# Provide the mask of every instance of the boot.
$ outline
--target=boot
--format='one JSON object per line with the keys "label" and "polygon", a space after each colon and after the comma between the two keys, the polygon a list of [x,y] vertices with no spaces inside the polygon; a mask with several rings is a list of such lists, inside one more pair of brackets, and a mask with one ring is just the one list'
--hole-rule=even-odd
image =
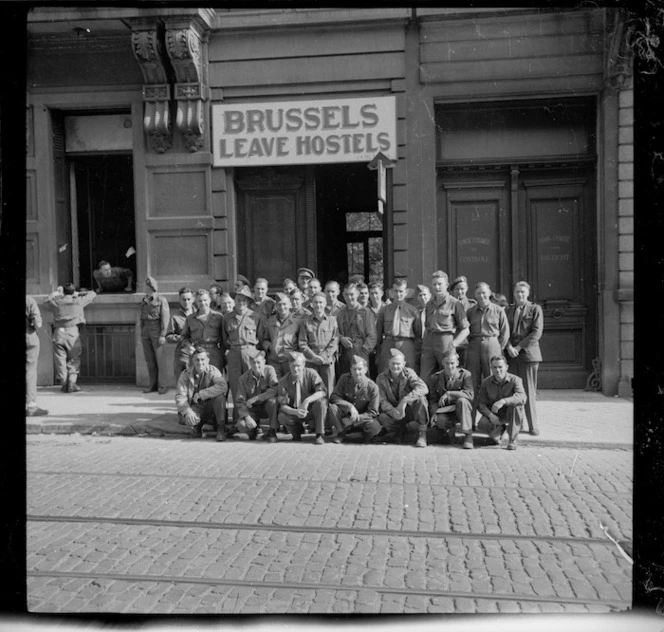
{"label": "boot", "polygon": [[264,440],[270,443],[274,443],[277,442],[277,435],[275,430],[274,429],[270,429],[267,434],[263,436],[263,440]]}
{"label": "boot", "polygon": [[62,384],[61,389],[62,392],[69,393],[68,382],[65,378],[65,380]]}
{"label": "boot", "polygon": [[81,388],[77,384],[77,374],[69,374],[67,381],[68,392],[72,393],[81,391]]}
{"label": "boot", "polygon": [[421,430],[420,429],[418,438],[415,444],[415,447],[427,447],[427,431],[425,430]]}

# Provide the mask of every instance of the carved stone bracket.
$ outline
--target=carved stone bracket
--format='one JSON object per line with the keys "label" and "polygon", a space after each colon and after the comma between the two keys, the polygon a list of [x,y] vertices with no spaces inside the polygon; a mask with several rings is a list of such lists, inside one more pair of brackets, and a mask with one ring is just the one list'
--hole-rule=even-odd
{"label": "carved stone bracket", "polygon": [[142,71],[145,83],[143,87],[144,113],[144,130],[151,142],[152,148],[159,153],[165,153],[172,145],[170,117],[170,103],[171,93],[168,74],[167,60],[164,51],[159,30],[154,26],[150,30],[140,29],[132,31],[132,49]]}
{"label": "carved stone bracket", "polygon": [[175,91],[176,111],[176,128],[183,134],[184,143],[189,151],[194,152],[201,149],[204,143],[205,127],[204,119],[205,103],[208,97],[207,80],[203,55],[207,32],[202,30],[195,21],[183,28],[181,24],[172,25],[168,24],[165,38],[167,51],[176,75]]}
{"label": "carved stone bracket", "polygon": [[604,87],[609,94],[614,94],[620,90],[628,78],[632,76],[633,68],[632,29],[627,25],[623,11],[619,9],[614,12],[613,23],[609,34],[606,55]]}

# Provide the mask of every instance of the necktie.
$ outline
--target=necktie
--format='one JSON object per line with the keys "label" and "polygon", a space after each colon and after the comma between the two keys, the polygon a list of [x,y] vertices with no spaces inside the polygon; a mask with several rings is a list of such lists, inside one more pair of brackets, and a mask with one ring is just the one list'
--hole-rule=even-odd
{"label": "necktie", "polygon": [[299,409],[301,404],[301,385],[299,379],[296,383],[295,406],[293,406],[297,409]]}
{"label": "necktie", "polygon": [[400,336],[400,306],[401,305],[397,304],[394,313],[394,317],[392,327],[392,335],[396,337]]}
{"label": "necktie", "polygon": [[514,332],[516,332],[520,323],[522,307],[518,306],[520,307],[516,307],[514,317]]}

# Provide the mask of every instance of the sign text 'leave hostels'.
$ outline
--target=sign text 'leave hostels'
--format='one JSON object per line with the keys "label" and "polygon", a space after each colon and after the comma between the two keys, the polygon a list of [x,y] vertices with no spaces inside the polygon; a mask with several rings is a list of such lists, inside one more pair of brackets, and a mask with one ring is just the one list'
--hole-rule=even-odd
{"label": "sign text 'leave hostels'", "polygon": [[325,163],[368,162],[380,151],[392,160],[397,160],[396,121],[396,97],[387,97],[239,104],[212,104],[212,124],[214,165],[219,167]]}

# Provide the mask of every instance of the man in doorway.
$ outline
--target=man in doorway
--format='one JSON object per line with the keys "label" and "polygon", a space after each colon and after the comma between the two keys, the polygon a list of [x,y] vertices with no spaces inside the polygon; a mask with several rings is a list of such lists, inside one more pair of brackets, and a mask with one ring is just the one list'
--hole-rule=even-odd
{"label": "man in doorway", "polygon": [[[483,379],[491,376],[491,369],[490,364],[491,358],[501,354],[508,343],[510,334],[507,319],[504,311],[501,307],[490,300],[491,290],[488,284],[481,282],[476,285],[475,296],[477,303],[468,309],[467,316],[469,323],[469,342],[466,354],[466,365],[473,378],[474,392],[478,394],[480,385]],[[477,402],[474,403],[473,422],[477,408]]]}
{"label": "man in doorway", "polygon": [[248,434],[249,440],[254,440],[262,433],[260,425],[261,416],[266,416],[269,420],[269,432],[265,439],[270,442],[277,442],[276,432],[278,428],[277,417],[277,405],[276,396],[278,379],[273,367],[266,364],[266,360],[264,351],[259,351],[250,361],[250,369],[240,377],[235,405],[238,410],[238,421],[236,425],[236,431]]}
{"label": "man in doorway", "polygon": [[389,435],[394,436],[397,443],[402,443],[409,422],[416,422],[418,427],[418,436],[415,447],[427,447],[426,435],[429,424],[429,416],[426,397],[428,390],[426,383],[418,377],[414,370],[406,367],[404,354],[397,349],[390,349],[391,358],[388,369],[378,375],[376,382],[379,388],[380,398],[380,413],[378,417],[382,429],[374,439],[378,441]]}
{"label": "man in doorway", "polygon": [[303,354],[296,352],[291,355],[288,372],[278,383],[277,389],[279,406],[278,421],[291,433],[293,441],[301,441],[302,429],[305,422],[313,423],[316,436],[314,444],[321,445],[325,444],[324,435],[324,426],[328,404],[326,388],[319,374],[314,370],[305,366],[305,358]]}
{"label": "man in doorway", "polygon": [[82,389],[76,384],[80,371],[82,348],[80,337],[79,326],[85,323],[84,308],[92,302],[97,295],[94,291],[79,294],[72,282],[63,287],[59,286],[54,292],[50,294],[41,307],[52,312],[54,316],[53,327],[54,358],[56,383],[62,384],[62,391],[70,393],[78,392]]}
{"label": "man in doorway", "polygon": [[171,314],[169,325],[166,334],[166,341],[170,343],[175,343],[173,368],[176,382],[183,370],[186,370],[190,357],[190,348],[185,342],[182,337],[182,333],[188,316],[195,312],[193,291],[187,287],[181,287],[178,294],[179,309]]}
{"label": "man in doorway", "polygon": [[542,308],[538,305],[529,301],[530,285],[523,280],[515,284],[513,292],[514,303],[506,309],[506,317],[511,326],[511,332],[509,341],[506,347],[509,371],[521,378],[525,388],[527,399],[525,406],[525,411],[528,422],[530,434],[539,435],[539,429],[537,420],[536,399],[538,368],[542,358],[539,341],[542,335],[544,322]]}
{"label": "man in doorway", "polygon": [[331,425],[335,432],[332,443],[342,443],[349,434],[356,432],[361,432],[366,443],[380,431],[381,426],[378,420],[380,399],[378,385],[367,377],[368,366],[366,360],[362,357],[355,355],[350,368],[350,372],[342,374],[329,399],[328,412],[328,425]]}
{"label": "man in doorway", "polygon": [[446,350],[455,350],[468,335],[468,320],[462,304],[448,293],[448,275],[439,269],[432,276],[433,297],[426,303],[425,312],[425,328],[420,365],[420,375],[426,383],[433,372],[440,369],[442,365],[442,357]]}
{"label": "man in doorway", "polygon": [[338,326],[336,317],[325,314],[326,296],[322,293],[316,293],[312,299],[312,314],[304,317],[301,321],[298,337],[298,349],[306,357],[307,366],[316,370],[321,377],[328,393],[333,391],[335,379],[335,362],[338,350],[339,340]]}
{"label": "man in doorway", "polygon": [[325,310],[328,315],[336,317],[341,309],[346,305],[337,299],[340,293],[340,287],[338,282],[334,281],[328,281],[325,286],[325,292],[327,303]]}
{"label": "man in doorway", "polygon": [[358,292],[356,284],[350,283],[344,288],[345,307],[337,313],[337,322],[339,334],[339,374],[348,373],[350,369],[354,355],[364,358],[368,364],[369,356],[376,344],[376,327],[373,313],[366,308],[361,306],[358,301]]}
{"label": "man in doorway", "polygon": [[463,449],[473,449],[472,416],[474,396],[472,377],[469,371],[459,367],[459,356],[454,350],[448,350],[443,355],[443,369],[433,374],[429,383],[429,392],[430,414],[435,424],[438,428],[447,432],[450,444],[454,444],[456,440],[456,431],[457,423],[461,424],[461,430],[464,435]]}
{"label": "man in doorway", "polygon": [[165,394],[168,390],[165,366],[165,352],[166,334],[170,321],[170,308],[166,298],[158,293],[157,281],[151,276],[147,276],[145,283],[145,294],[139,306],[139,318],[142,344],[148,372],[149,386],[142,392],[147,393],[156,391],[160,394]]}
{"label": "man in doorway", "polygon": [[254,287],[254,309],[265,322],[273,315],[276,301],[267,295],[268,289],[268,281],[263,278],[257,278]]}
{"label": "man in doorway", "polygon": [[281,292],[277,293],[276,313],[269,318],[262,330],[259,346],[266,352],[269,365],[275,370],[277,379],[281,379],[289,370],[289,364],[292,352],[298,351],[299,331],[301,319],[291,314],[291,302],[289,297]]}
{"label": "man in doorway", "polygon": [[97,285],[99,292],[113,293],[116,292],[132,292],[133,273],[129,268],[121,267],[112,267],[109,262],[103,260],[99,262],[97,270],[93,271],[93,277]]}
{"label": "man in doorway", "polygon": [[391,357],[391,349],[398,349],[404,354],[407,366],[417,371],[421,346],[422,330],[421,320],[417,308],[406,302],[407,290],[407,282],[404,277],[394,279],[393,288],[394,301],[380,310],[377,321],[378,355],[378,373],[384,372],[388,367]]}
{"label": "man in doorway", "polygon": [[507,360],[501,355],[496,355],[490,359],[491,375],[482,381],[479,392],[478,403],[478,409],[482,416],[478,424],[478,430],[487,433],[492,442],[497,445],[501,444],[503,434],[507,431],[508,439],[507,450],[515,450],[517,446],[517,439],[525,416],[524,405],[527,399],[521,378],[507,372]]}
{"label": "man in doorway", "polygon": [[217,367],[211,365],[207,350],[201,347],[196,347],[192,353],[190,366],[182,372],[177,382],[175,400],[180,423],[192,427],[194,436],[200,437],[206,426],[217,427],[217,440],[225,440],[224,424],[225,412],[225,398],[228,388],[226,381]]}
{"label": "man in doorway", "polygon": [[36,400],[37,392],[37,382],[38,362],[40,347],[40,341],[37,333],[37,329],[42,327],[42,320],[40,311],[36,302],[32,296],[26,295],[26,415],[27,417],[48,415],[48,411],[37,406]]}

